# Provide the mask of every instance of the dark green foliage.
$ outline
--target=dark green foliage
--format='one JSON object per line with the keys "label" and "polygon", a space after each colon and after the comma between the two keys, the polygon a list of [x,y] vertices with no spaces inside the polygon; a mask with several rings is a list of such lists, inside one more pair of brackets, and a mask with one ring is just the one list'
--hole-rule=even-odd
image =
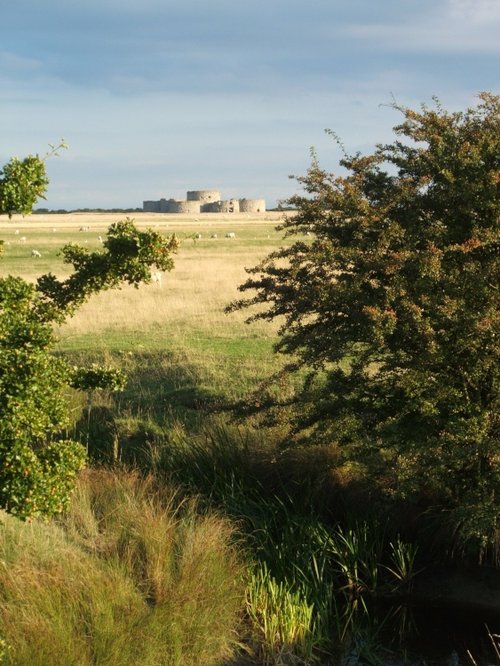
{"label": "dark green foliage", "polygon": [[250,272],[252,276],[240,289],[255,291],[255,295],[232,304],[233,309],[254,305],[262,306],[252,319],[280,319],[282,323],[277,350],[291,357],[288,371],[309,370],[297,399],[294,429],[342,443],[346,458],[358,460],[390,496],[425,499],[451,511],[462,538],[482,553],[498,539],[500,476],[498,380],[498,330],[500,115],[500,98],[484,92],[477,107],[458,113],[424,107],[418,112],[402,107],[403,123],[394,129],[400,138],[387,145],[379,145],[372,155],[345,156],[341,163],[348,173],[340,177],[322,170],[315,158],[306,176],[297,179],[307,192],[288,201],[298,212],[282,224],[287,236],[297,236],[295,243],[272,254]]}
{"label": "dark green foliage", "polygon": [[8,277],[0,280],[0,506],[17,515],[50,514],[61,510],[76,472],[84,464],[85,452],[80,446],[59,436],[67,423],[66,405],[62,397],[67,370],[63,362],[50,354],[48,349],[52,339],[52,330],[50,324],[39,320],[34,306],[37,300],[35,287],[18,278]]}
{"label": "dark green foliage", "polygon": [[[61,281],[51,274],[41,276],[35,285],[11,276],[0,279],[0,507],[23,518],[35,515],[47,516],[62,511],[66,504],[77,472],[83,467],[86,457],[85,449],[78,443],[67,439],[64,432],[68,425],[68,407],[66,396],[68,386],[85,390],[104,388],[115,390],[123,388],[124,379],[121,373],[113,369],[94,366],[81,368],[71,367],[51,353],[54,323],[60,324],[93,294],[105,289],[117,287],[123,282],[135,285],[150,281],[151,266],[167,271],[173,267],[171,255],[177,248],[176,237],[166,238],[151,230],[139,231],[129,218],[110,227],[102,252],[91,252],[75,245],[68,245],[62,250],[66,263],[73,265],[74,271],[66,280]],[[3,169],[4,179],[0,183],[0,213],[16,210],[28,211],[47,185],[44,162],[35,157],[21,162],[14,160]]]}

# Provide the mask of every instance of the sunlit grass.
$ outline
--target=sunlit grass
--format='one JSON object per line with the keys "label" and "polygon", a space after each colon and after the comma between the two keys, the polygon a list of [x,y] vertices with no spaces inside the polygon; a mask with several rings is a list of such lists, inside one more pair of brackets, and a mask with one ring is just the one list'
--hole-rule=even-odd
{"label": "sunlit grass", "polygon": [[0,514],[0,622],[5,664],[12,666],[57,666],[101,664],[155,666],[159,664],[205,666],[219,664],[234,652],[243,599],[244,566],[233,540],[233,529],[227,521],[213,514],[200,514],[194,501],[182,501],[177,492],[164,484],[160,491],[150,480],[141,480],[138,475],[101,472],[82,475],[69,511],[57,524],[23,523],[5,514]]}
{"label": "sunlit grass", "polygon": [[[245,324],[246,312],[224,314],[224,308],[239,295],[238,286],[247,279],[245,268],[252,267],[282,242],[282,234],[274,230],[280,215],[274,214],[250,219],[247,215],[229,216],[186,217],[139,215],[136,222],[139,226],[150,226],[167,235],[174,233],[182,240],[173,271],[163,276],[162,285],[143,285],[138,289],[126,286],[119,290],[107,291],[92,298],[57,333],[60,339],[58,350],[131,350],[188,349],[192,347],[216,355],[216,361],[228,351],[229,357],[258,356],[261,364],[276,338],[277,325],[263,323]],[[26,220],[13,218],[12,222],[0,221],[0,236],[6,243],[0,266],[0,274],[18,275],[33,281],[42,273],[50,271],[61,277],[68,274],[68,267],[63,265],[58,252],[65,243],[76,242],[94,250],[100,249],[99,236],[104,237],[106,226],[119,219],[118,215],[77,216],[39,215]],[[38,249],[43,257],[35,259],[31,257],[31,249]],[[224,235],[231,230],[237,234],[235,239],[226,239]],[[203,239],[195,241],[192,235],[198,231]],[[80,232],[79,227],[88,227],[89,231]]]}

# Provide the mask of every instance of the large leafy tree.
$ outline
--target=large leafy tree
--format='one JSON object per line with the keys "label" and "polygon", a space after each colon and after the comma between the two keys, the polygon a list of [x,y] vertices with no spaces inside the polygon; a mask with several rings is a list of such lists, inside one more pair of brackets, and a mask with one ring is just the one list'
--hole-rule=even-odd
{"label": "large leafy tree", "polygon": [[[68,386],[84,389],[109,387],[117,388],[124,382],[120,373],[108,368],[73,368],[52,353],[54,324],[60,324],[93,294],[105,289],[119,287],[123,282],[135,285],[150,281],[152,267],[167,271],[173,268],[172,253],[178,248],[175,237],[166,238],[151,230],[139,231],[130,219],[111,225],[101,251],[96,252],[71,244],[62,249],[63,260],[75,269],[67,279],[61,281],[51,274],[43,275],[33,284],[13,275],[0,279],[0,507],[22,518],[38,515],[49,516],[62,510],[68,501],[77,472],[85,465],[86,454],[83,446],[63,435],[70,420],[66,398]],[[28,212],[37,198],[43,194],[47,183],[44,161],[37,156],[31,156],[22,161],[15,159],[3,169],[0,181],[0,213]]]}
{"label": "large leafy tree", "polygon": [[498,299],[499,256],[500,98],[484,92],[475,107],[459,112],[446,112],[439,103],[417,111],[397,106],[403,117],[392,143],[377,146],[373,154],[346,156],[341,162],[346,174],[337,176],[322,169],[315,156],[306,175],[298,178],[305,191],[286,202],[298,211],[281,225],[290,242],[249,271],[251,277],[239,288],[250,295],[232,304],[231,309],[259,305],[252,319],[278,319],[281,323],[277,350],[290,358],[285,372],[301,371],[302,379],[292,423],[313,438],[325,437],[342,445],[347,457],[360,462],[392,494],[414,497],[422,493],[440,498],[452,511],[463,536],[487,547],[498,537],[500,466],[498,383],[499,325]]}

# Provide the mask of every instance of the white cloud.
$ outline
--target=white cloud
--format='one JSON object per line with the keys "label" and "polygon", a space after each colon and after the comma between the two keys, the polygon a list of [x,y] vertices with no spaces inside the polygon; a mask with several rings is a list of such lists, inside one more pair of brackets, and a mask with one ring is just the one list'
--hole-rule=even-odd
{"label": "white cloud", "polygon": [[448,0],[448,10],[451,18],[461,21],[465,20],[480,24],[482,24],[500,21],[500,4],[499,0]]}
{"label": "white cloud", "polygon": [[366,42],[376,43],[378,49],[388,51],[450,53],[473,53],[496,54],[500,53],[500,0],[448,0],[416,15],[406,15],[404,22],[352,23],[340,29],[342,33]]}

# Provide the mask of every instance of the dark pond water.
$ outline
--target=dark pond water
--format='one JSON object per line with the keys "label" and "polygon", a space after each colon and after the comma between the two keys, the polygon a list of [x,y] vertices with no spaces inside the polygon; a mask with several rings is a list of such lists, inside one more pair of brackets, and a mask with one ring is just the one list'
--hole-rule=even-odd
{"label": "dark pond water", "polygon": [[[379,603],[362,612],[357,612],[349,632],[351,646],[342,657],[344,666],[354,666],[358,664],[376,664],[388,666],[473,666],[500,666],[500,659],[492,641],[492,635],[500,636],[500,613],[489,613],[445,607],[402,604],[392,605]],[[497,650],[500,650],[500,639],[496,638]]]}

